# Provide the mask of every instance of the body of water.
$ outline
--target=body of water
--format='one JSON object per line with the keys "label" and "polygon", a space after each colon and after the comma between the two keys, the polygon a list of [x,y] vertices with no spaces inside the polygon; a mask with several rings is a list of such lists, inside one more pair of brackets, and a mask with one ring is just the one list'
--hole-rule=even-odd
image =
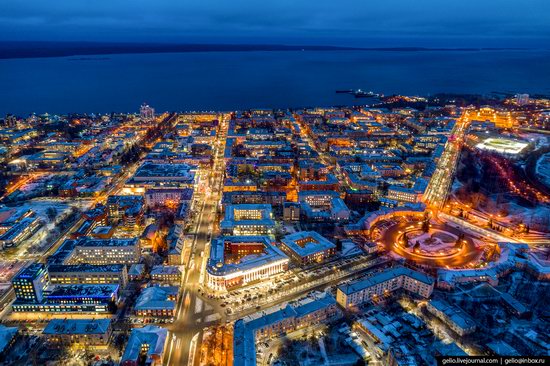
{"label": "body of water", "polygon": [[158,110],[232,110],[250,108],[276,108],[360,104],[366,100],[358,100],[349,95],[335,94],[335,90],[355,88],[388,94],[427,95],[440,92],[465,93],[515,92],[550,94],[550,51],[545,50],[507,51],[424,51],[420,52],[374,51],[301,51],[251,52],[218,52],[163,54],[133,54],[81,57],[15,59],[0,60],[0,116],[9,113],[24,115],[29,113],[106,112],[136,112],[142,102],[147,102]]}

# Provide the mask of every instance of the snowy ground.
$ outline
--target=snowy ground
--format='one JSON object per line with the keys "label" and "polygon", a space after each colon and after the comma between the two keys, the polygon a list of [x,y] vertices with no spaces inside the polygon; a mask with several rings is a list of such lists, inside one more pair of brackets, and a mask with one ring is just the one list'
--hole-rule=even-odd
{"label": "snowy ground", "polygon": [[536,150],[537,149],[541,147],[550,144],[549,137],[546,135],[534,133],[521,133],[520,135],[522,139],[528,140],[530,142],[534,142]]}
{"label": "snowy ground", "polygon": [[[420,235],[414,236],[414,234],[409,236],[409,243],[418,241],[420,245],[420,251],[424,253],[438,252],[442,251],[446,251],[454,247],[454,241],[456,241],[457,237],[450,233],[439,231],[428,233],[421,233]],[[440,239],[435,234],[439,233],[450,236],[453,240],[449,242],[445,242]],[[430,244],[430,239],[432,239]]]}
{"label": "snowy ground", "polygon": [[[508,215],[504,217],[500,217],[498,220],[502,222],[507,222],[513,225],[523,223],[530,226],[531,230],[538,231],[544,231],[544,228],[550,227],[550,205],[540,204],[535,207],[525,207],[518,204],[513,200],[506,200],[505,203],[507,207]],[[490,201],[483,207],[477,207],[476,210],[484,214],[488,217],[490,214],[494,215],[499,212],[499,207],[496,203],[497,195],[495,194],[488,197]],[[453,193],[460,187],[460,183],[456,183],[456,178],[453,187]],[[550,184],[550,162],[548,165],[548,179]]]}
{"label": "snowy ground", "polygon": [[344,240],[342,243],[342,255],[346,257],[349,256],[354,256],[362,253],[362,250],[356,246],[357,245],[350,240]]}
{"label": "snowy ground", "polygon": [[539,231],[544,227],[548,228],[550,225],[550,207],[546,205],[539,205],[534,208],[529,208],[521,206],[512,201],[508,202],[509,206],[509,215],[505,217],[505,220],[514,224],[518,224],[522,222],[526,224],[530,225],[531,229]]}
{"label": "snowy ground", "polygon": [[[84,210],[90,202],[84,201],[79,201],[69,202],[56,199],[45,199],[43,198],[26,201],[16,206],[9,208],[14,208],[23,211],[30,209],[34,211],[39,218],[43,221],[44,225],[37,230],[31,237],[25,240],[17,247],[8,249],[1,254],[5,259],[4,255],[12,259],[27,259],[39,256],[50,243],[46,242],[48,238],[48,234],[58,230],[57,225],[62,221],[67,218],[73,206]],[[55,209],[55,216],[47,214],[50,208]]]}
{"label": "snowy ground", "polygon": [[52,222],[56,222],[59,218],[68,213],[71,205],[66,202],[61,201],[40,199],[41,200],[36,199],[36,200],[25,201],[20,205],[16,207],[23,210],[32,209],[44,222],[51,223],[47,213],[50,208],[54,208],[56,212],[56,216]]}
{"label": "snowy ground", "polygon": [[537,176],[545,185],[550,187],[550,153],[545,153],[547,154],[542,155],[537,162],[536,167],[536,172]]}

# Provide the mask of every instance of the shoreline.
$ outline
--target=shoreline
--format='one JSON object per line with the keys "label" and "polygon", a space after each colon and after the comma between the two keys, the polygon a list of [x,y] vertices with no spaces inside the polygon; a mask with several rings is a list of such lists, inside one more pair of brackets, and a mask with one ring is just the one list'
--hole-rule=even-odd
{"label": "shoreline", "polygon": [[51,42],[0,42],[0,60],[17,59],[52,58],[99,56],[130,54],[164,54],[171,53],[180,54],[184,53],[245,52],[327,52],[334,51],[338,52],[347,51],[380,52],[481,52],[486,51],[490,52],[507,51],[548,51],[547,49],[525,48],[508,48],[504,47],[498,48],[474,47],[453,48],[405,47],[350,47],[306,45],[276,45],[248,44],[145,44],[123,43]]}

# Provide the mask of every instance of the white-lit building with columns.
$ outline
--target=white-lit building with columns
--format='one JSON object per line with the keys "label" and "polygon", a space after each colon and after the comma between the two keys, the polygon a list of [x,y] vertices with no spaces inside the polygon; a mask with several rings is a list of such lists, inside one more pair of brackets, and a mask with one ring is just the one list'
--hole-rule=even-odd
{"label": "white-lit building with columns", "polygon": [[210,251],[210,255],[207,266],[207,285],[211,290],[218,291],[226,291],[232,288],[242,286],[253,281],[264,280],[288,269],[289,259],[267,236],[222,236],[212,240]]}

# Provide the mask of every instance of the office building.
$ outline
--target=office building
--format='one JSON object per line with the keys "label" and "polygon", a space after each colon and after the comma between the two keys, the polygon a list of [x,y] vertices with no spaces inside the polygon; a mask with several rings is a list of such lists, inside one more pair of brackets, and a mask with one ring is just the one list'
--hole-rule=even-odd
{"label": "office building", "polygon": [[83,263],[95,265],[116,264],[124,264],[128,265],[139,262],[140,256],[140,251],[138,238],[121,239],[98,239],[87,237],[83,237],[78,240],[70,257],[67,264],[81,264]]}
{"label": "office building", "polygon": [[270,235],[274,233],[275,223],[272,217],[271,205],[265,204],[240,204],[236,205],[227,205],[224,218],[220,224],[221,229],[223,234],[239,236],[247,236]]}
{"label": "office building", "polygon": [[111,311],[113,306],[118,302],[119,285],[115,284],[95,285],[81,284],[83,285],[52,285],[45,289],[42,302],[28,302],[18,298],[12,305],[13,312],[42,312],[65,313],[106,313]]}
{"label": "office building", "polygon": [[85,264],[67,265],[55,265],[48,265],[48,272],[51,284],[119,284],[123,287],[125,287],[128,281],[128,273],[125,265],[120,264],[98,265]]}
{"label": "office building", "polygon": [[48,273],[44,265],[40,263],[34,263],[23,269],[12,279],[12,283],[16,298],[16,301],[19,301],[29,303],[39,303],[43,301],[44,297],[44,291],[49,283]]}

